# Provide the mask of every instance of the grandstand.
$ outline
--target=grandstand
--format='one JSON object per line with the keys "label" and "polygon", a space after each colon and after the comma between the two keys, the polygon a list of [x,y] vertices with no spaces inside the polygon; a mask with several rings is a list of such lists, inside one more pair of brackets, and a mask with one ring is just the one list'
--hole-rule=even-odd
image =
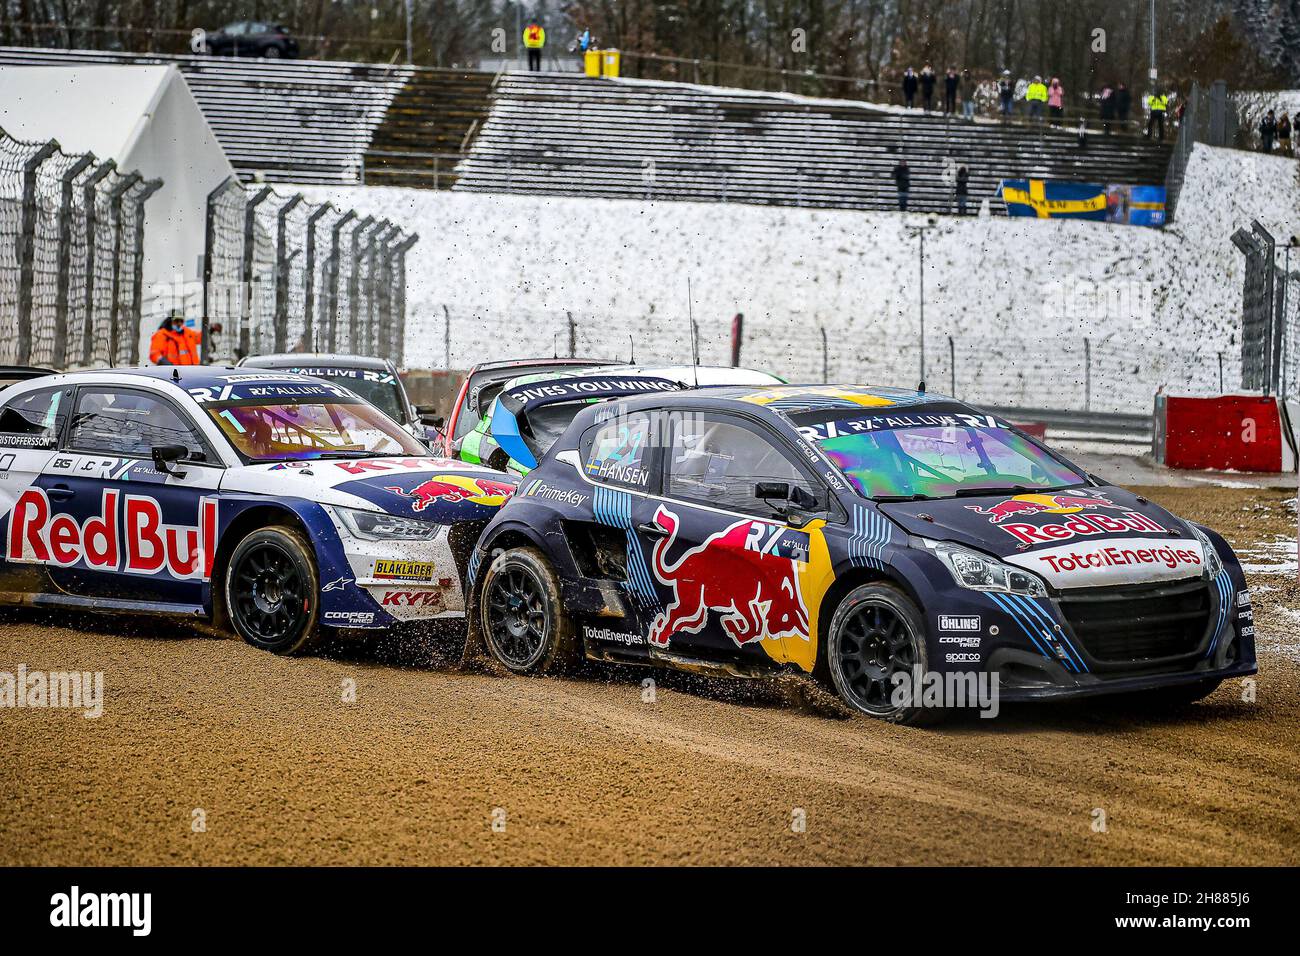
{"label": "grandstand", "polygon": [[876,210],[894,209],[898,203],[891,171],[902,156],[911,168],[910,208],[915,211],[952,212],[955,166],[968,166],[971,204],[993,195],[1004,178],[1040,178],[1093,183],[1159,184],[1165,181],[1172,146],[1126,134],[1093,132],[1082,150],[1072,127],[952,117],[873,104],[669,82],[595,79],[572,74],[493,73],[316,61],[275,61],[0,47],[0,64],[176,63],[229,160],[244,180],[328,185],[361,184],[616,198],[669,199]]}
{"label": "grandstand", "polygon": [[0,47],[0,65],[66,66],[174,63],[181,71],[224,152],[243,180],[324,184],[355,183],[363,180],[366,152],[375,131],[383,121],[395,96],[403,89],[413,72],[410,68],[345,62],[246,60],[205,56],[138,55],[90,51]]}
{"label": "grandstand", "polygon": [[1032,177],[1095,183],[1163,184],[1171,147],[1127,135],[1093,133],[1082,150],[1073,129],[951,117],[865,104],[663,82],[599,80],[566,75],[511,73],[500,77],[489,116],[461,167],[457,190],[654,199],[671,199],[886,210],[898,206],[892,171],[901,156],[911,167],[910,209],[948,213],[953,207],[952,179],[942,175],[947,166],[968,165],[971,201],[993,195],[1000,179]]}

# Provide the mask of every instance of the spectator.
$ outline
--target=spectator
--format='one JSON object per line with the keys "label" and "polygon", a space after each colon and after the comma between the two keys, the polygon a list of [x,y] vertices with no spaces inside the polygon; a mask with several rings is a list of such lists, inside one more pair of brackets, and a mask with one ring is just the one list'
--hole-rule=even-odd
{"label": "spectator", "polygon": [[969,69],[962,70],[960,82],[964,94],[962,99],[964,116],[968,119],[974,119],[976,106],[975,96],[977,88]]}
{"label": "spectator", "polygon": [[1048,104],[1053,126],[1059,126],[1063,115],[1064,90],[1059,78],[1053,76],[1048,91]]}
{"label": "spectator", "polygon": [[1088,136],[1087,122],[1085,117],[1081,117],[1076,133],[1078,146],[1081,150],[1086,149]]}
{"label": "spectator", "polygon": [[1108,84],[1104,84],[1099,97],[1099,108],[1103,131],[1108,134],[1110,130],[1110,123],[1115,117],[1115,90]]}
{"label": "spectator", "polygon": [[541,71],[542,53],[545,43],[545,31],[543,27],[534,21],[524,28],[523,39],[528,55],[528,67],[530,71]]}
{"label": "spectator", "polygon": [[949,66],[944,81],[944,113],[955,114],[960,78],[954,67]]}
{"label": "spectator", "polygon": [[1131,94],[1126,85],[1122,82],[1117,85],[1115,93],[1115,116],[1120,124],[1125,124],[1128,122],[1131,105]]}
{"label": "spectator", "polygon": [[173,311],[162,322],[151,338],[149,360],[156,365],[198,365],[200,361],[200,337],[196,332],[186,327],[184,315],[178,311]]}
{"label": "spectator", "polygon": [[920,82],[923,104],[923,108],[927,111],[933,110],[933,99],[935,87],[937,80],[936,74],[930,65],[926,63],[920,75]]}
{"label": "spectator", "polygon": [[1150,138],[1153,127],[1158,126],[1160,141],[1163,141],[1165,133],[1165,120],[1168,107],[1168,96],[1158,90],[1147,96],[1147,103],[1149,112],[1145,136]]}
{"label": "spectator", "polygon": [[1048,98],[1048,91],[1040,75],[1035,75],[1032,82],[1027,87],[1024,98],[1028,104],[1028,112],[1031,119],[1041,119],[1043,115],[1043,110]]}
{"label": "spectator", "polygon": [[1004,70],[998,82],[998,92],[1001,116],[1012,116],[1015,86],[1009,70]]}
{"label": "spectator", "polygon": [[573,45],[570,49],[584,55],[588,50],[592,48],[592,37],[589,28],[584,28],[582,32],[576,38]]}
{"label": "spectator", "polygon": [[900,159],[893,171],[893,177],[897,187],[899,210],[907,212],[909,189],[910,191],[910,172],[906,159]]}
{"label": "spectator", "polygon": [[966,215],[967,206],[969,173],[968,169],[965,165],[961,165],[957,171],[955,192],[958,211],[958,215],[962,216]]}
{"label": "spectator", "polygon": [[918,78],[913,68],[909,67],[905,70],[903,77],[902,86],[906,108],[914,108],[914,101],[918,86]]}
{"label": "spectator", "polygon": [[1278,119],[1277,128],[1277,132],[1279,151],[1288,156],[1292,155],[1292,124],[1288,114],[1284,111]]}
{"label": "spectator", "polygon": [[1267,153],[1272,151],[1274,140],[1278,132],[1278,126],[1274,111],[1270,109],[1261,122],[1259,128],[1261,143],[1261,150]]}

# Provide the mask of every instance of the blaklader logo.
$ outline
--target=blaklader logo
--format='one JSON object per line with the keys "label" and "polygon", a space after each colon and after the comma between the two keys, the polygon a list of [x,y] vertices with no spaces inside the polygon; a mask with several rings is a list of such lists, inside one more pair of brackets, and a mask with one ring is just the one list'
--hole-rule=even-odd
{"label": "blaklader logo", "polygon": [[54,927],[66,928],[89,927],[129,927],[135,937],[148,936],[151,931],[151,893],[82,893],[75,884],[68,893],[56,893],[51,898],[50,924]]}

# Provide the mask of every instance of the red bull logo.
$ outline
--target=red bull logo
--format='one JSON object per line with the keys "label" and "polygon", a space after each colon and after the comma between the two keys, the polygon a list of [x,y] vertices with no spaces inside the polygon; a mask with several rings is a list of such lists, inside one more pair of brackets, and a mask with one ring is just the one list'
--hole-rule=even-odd
{"label": "red bull logo", "polygon": [[785,529],[757,520],[740,520],[669,561],[668,555],[676,543],[680,524],[679,517],[660,505],[654,521],[669,534],[655,544],[652,557],[653,571],[660,583],[672,588],[673,599],[652,625],[648,643],[665,648],[673,636],[682,633],[697,633],[705,627],[710,610],[717,613],[724,632],[739,646],[768,638],[799,637],[809,640],[809,619],[800,588],[795,559],[779,554],[776,546]]}
{"label": "red bull logo", "polygon": [[999,523],[1010,517],[1043,513],[1058,514],[1074,514],[1086,509],[1103,508],[1123,510],[1123,506],[1114,503],[1099,494],[1095,496],[1077,493],[1066,493],[1020,494],[987,508],[976,505],[967,505],[967,509],[989,517],[991,523]]}
{"label": "red bull logo", "polygon": [[398,486],[386,486],[385,490],[412,500],[412,509],[417,513],[440,501],[458,502],[467,501],[490,507],[500,507],[514,492],[516,487],[513,483],[484,478],[473,478],[456,475],[441,475],[425,480],[408,491]]}

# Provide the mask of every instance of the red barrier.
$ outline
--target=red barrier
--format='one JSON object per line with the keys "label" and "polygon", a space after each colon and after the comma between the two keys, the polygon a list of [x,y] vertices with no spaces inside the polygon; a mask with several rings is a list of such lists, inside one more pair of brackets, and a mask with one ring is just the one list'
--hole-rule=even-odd
{"label": "red barrier", "polygon": [[1283,433],[1283,420],[1277,400],[1271,397],[1249,396],[1225,396],[1210,398],[1192,398],[1168,396],[1163,398],[1163,463],[1173,468],[1262,472],[1279,472],[1291,469],[1293,459],[1287,439]]}
{"label": "red barrier", "polygon": [[1016,428],[1025,433],[1041,440],[1045,440],[1047,427],[1045,423],[1037,422],[1013,422],[1012,425]]}

